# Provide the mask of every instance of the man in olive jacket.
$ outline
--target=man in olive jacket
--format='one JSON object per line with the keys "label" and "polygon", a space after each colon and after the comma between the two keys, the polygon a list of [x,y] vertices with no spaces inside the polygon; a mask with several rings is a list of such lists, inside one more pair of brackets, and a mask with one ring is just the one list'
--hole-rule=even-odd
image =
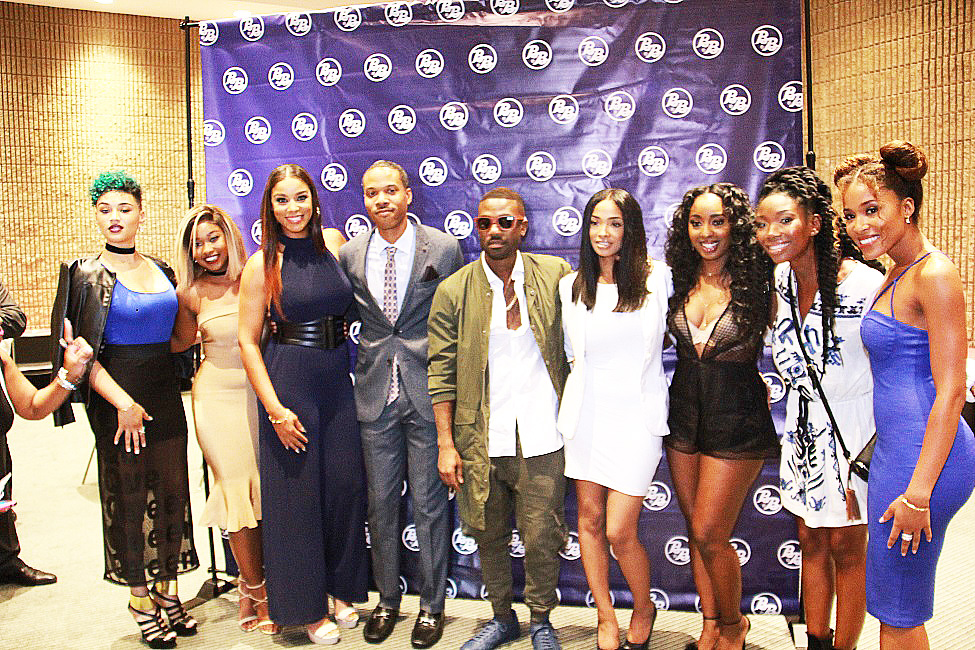
{"label": "man in olive jacket", "polygon": [[438,434],[438,471],[442,480],[457,492],[458,509],[466,530],[478,542],[483,579],[495,616],[461,650],[488,650],[519,637],[521,631],[512,608],[512,579],[508,546],[512,532],[509,524],[513,512],[525,549],[525,602],[531,613],[531,638],[535,650],[557,650],[559,645],[548,616],[557,603],[556,588],[560,562],[558,553],[567,538],[564,522],[564,460],[561,437],[556,429],[558,403],[568,371],[564,348],[557,288],[559,280],[571,270],[563,258],[519,252],[519,246],[528,228],[523,200],[515,191],[498,187],[481,197],[475,221],[483,255],[444,280],[435,293],[428,321],[429,343],[428,380]]}

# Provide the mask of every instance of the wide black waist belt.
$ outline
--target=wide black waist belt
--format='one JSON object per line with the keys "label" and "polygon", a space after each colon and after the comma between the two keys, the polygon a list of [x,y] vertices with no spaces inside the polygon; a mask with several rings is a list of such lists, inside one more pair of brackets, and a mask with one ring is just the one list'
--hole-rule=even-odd
{"label": "wide black waist belt", "polygon": [[297,345],[326,349],[333,349],[345,342],[347,337],[345,333],[344,320],[342,316],[328,315],[319,320],[303,322],[277,322],[275,326],[276,330],[272,336],[273,340],[278,343]]}

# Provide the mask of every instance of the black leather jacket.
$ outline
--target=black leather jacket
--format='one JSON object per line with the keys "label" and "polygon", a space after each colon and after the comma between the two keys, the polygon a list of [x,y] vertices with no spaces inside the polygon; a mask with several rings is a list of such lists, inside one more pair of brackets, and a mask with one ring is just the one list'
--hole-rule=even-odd
{"label": "black leather jacket", "polygon": [[[82,336],[91,345],[96,361],[103,346],[103,336],[116,279],[115,274],[104,267],[97,256],[90,258],[80,258],[68,264],[61,262],[57,292],[51,318],[52,346],[52,372],[56,372],[63,364],[63,350],[58,342],[63,335],[63,324],[65,317],[71,322],[74,336]],[[92,393],[88,380],[89,366],[80,381],[85,382],[74,395],[53,413],[55,426],[61,426],[74,422],[74,417],[70,401],[81,401],[87,404]],[[176,283],[175,272],[164,262],[154,257],[142,254],[156,264],[175,287]]]}

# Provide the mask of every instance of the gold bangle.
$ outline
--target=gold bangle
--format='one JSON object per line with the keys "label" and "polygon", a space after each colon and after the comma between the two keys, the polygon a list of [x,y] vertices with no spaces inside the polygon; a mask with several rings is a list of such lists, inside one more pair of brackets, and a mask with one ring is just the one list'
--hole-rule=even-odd
{"label": "gold bangle", "polygon": [[907,499],[906,495],[901,495],[899,500],[905,505],[911,509],[917,512],[925,512],[929,511],[929,507],[920,507],[913,504]]}
{"label": "gold bangle", "polygon": [[291,412],[286,409],[285,414],[282,418],[277,419],[273,417],[269,412],[268,418],[272,425],[280,424],[285,422],[289,419],[288,416]]}
{"label": "gold bangle", "polygon": [[116,409],[120,412],[126,412],[133,408],[136,404],[134,400],[130,405],[125,408],[118,408]]}

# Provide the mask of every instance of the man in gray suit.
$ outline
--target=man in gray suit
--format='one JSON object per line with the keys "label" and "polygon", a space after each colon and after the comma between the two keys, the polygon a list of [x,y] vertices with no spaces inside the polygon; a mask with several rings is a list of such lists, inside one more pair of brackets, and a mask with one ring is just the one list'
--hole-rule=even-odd
{"label": "man in gray suit", "polygon": [[396,162],[376,161],[362,176],[365,206],[374,227],[352,239],[340,249],[340,263],[352,284],[361,321],[355,373],[355,395],[368,480],[369,524],[374,577],[381,599],[364,626],[365,641],[379,644],[390,635],[397,618],[401,597],[399,578],[400,495],[403,478],[408,474],[423,582],[420,593],[420,612],[410,638],[415,648],[429,648],[441,638],[449,551],[448,496],[446,486],[439,480],[437,435],[427,383],[427,320],[433,295],[442,280],[456,271],[464,261],[456,238],[407,217],[407,209],[413,198],[406,172]]}

